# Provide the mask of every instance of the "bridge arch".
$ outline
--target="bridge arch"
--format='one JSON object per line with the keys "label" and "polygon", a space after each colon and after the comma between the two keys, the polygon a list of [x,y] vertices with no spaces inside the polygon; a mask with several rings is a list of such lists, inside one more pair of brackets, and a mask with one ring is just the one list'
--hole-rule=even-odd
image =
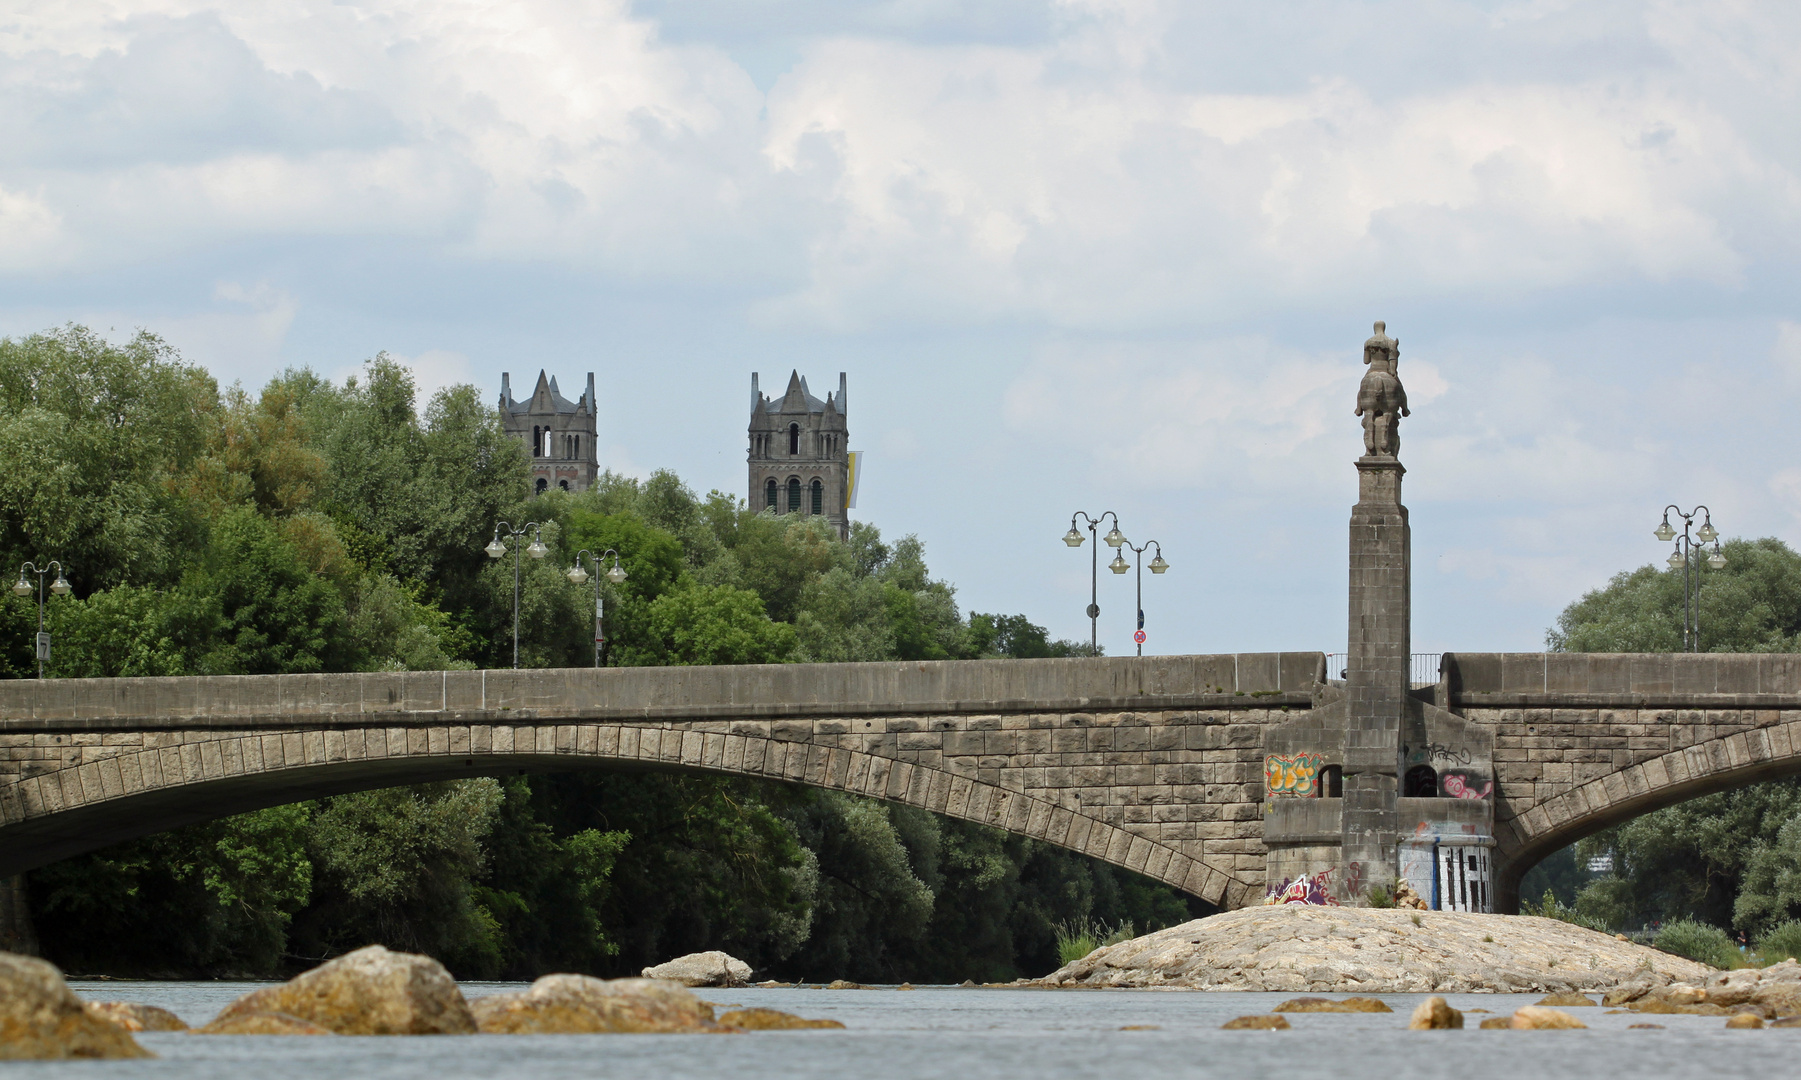
{"label": "bridge arch", "polygon": [[1751,720],[1757,726],[1743,727],[1730,723],[1709,723],[1703,715],[1690,715],[1686,726],[1702,729],[1696,741],[1608,771],[1533,802],[1503,797],[1497,808],[1497,860],[1504,868],[1497,884],[1497,897],[1517,906],[1519,883],[1525,872],[1556,850],[1624,821],[1706,795],[1725,792],[1758,782],[1801,775],[1801,713],[1765,711],[1762,722],[1735,713],[1723,719]]}
{"label": "bridge arch", "polygon": [[219,731],[173,745],[130,747],[92,761],[45,770],[0,797],[0,813],[8,822],[0,873],[11,873],[179,825],[301,800],[379,787],[514,772],[565,772],[583,769],[678,770],[777,780],[863,795],[924,809],[1055,844],[1194,892],[1211,887],[1210,903],[1226,900],[1227,875],[1057,800],[1013,790],[954,770],[816,742],[751,722],[699,730],[687,725],[589,723],[354,728],[283,732]]}

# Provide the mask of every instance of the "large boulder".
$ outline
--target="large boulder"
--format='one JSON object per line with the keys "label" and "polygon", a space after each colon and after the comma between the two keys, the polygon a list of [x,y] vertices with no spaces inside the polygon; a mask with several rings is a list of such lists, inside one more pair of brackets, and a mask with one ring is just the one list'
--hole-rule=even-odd
{"label": "large boulder", "polygon": [[1586,1025],[1569,1014],[1555,1008],[1536,1006],[1525,1006],[1515,1011],[1510,1018],[1509,1027],[1514,1030],[1557,1030],[1586,1029]]}
{"label": "large boulder", "polygon": [[344,955],[300,975],[286,983],[253,991],[227,1006],[209,1028],[244,1014],[282,1013],[341,1035],[391,1035],[468,1034],[477,1031],[475,1020],[454,979],[439,962],[421,955],[393,952],[381,946],[369,946]]}
{"label": "large boulder", "polygon": [[67,986],[59,970],[41,959],[0,952],[0,1059],[140,1058],[153,1056],[137,1044],[126,1028],[90,1011]]}
{"label": "large boulder", "polygon": [[480,1032],[495,1034],[554,1034],[706,1032],[727,1030],[714,1022],[713,1007],[701,1001],[680,983],[665,980],[637,979],[604,980],[582,975],[556,974],[541,977],[526,990],[477,999],[471,1007]]}
{"label": "large boulder", "polygon": [[716,950],[685,955],[662,964],[644,968],[641,973],[643,978],[674,981],[690,987],[743,987],[749,984],[751,969],[748,964],[724,952]]}

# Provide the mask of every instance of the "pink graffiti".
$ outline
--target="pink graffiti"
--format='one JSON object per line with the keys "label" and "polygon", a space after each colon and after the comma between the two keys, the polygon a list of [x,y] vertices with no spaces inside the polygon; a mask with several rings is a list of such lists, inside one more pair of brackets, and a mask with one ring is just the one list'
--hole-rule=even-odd
{"label": "pink graffiti", "polygon": [[1472,786],[1465,775],[1457,773],[1448,773],[1441,778],[1442,789],[1448,797],[1477,800],[1489,797],[1493,789],[1492,779],[1485,782],[1480,789]]}
{"label": "pink graffiti", "polygon": [[1333,870],[1329,869],[1310,875],[1303,875],[1295,879],[1288,879],[1272,889],[1266,897],[1266,905],[1304,904],[1331,906],[1340,906],[1339,901],[1331,893],[1331,878]]}

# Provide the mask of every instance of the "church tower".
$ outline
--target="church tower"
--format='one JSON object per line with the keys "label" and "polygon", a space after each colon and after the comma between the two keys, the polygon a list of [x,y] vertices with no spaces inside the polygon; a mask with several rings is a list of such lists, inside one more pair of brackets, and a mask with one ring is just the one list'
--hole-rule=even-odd
{"label": "church tower", "polygon": [[586,391],[576,403],[562,397],[554,377],[548,378],[542,369],[530,399],[515,402],[510,390],[510,373],[503,373],[499,405],[505,430],[522,442],[530,455],[533,491],[536,495],[554,489],[578,492],[590,488],[597,476],[597,409],[594,373],[588,373]]}
{"label": "church tower", "polygon": [[760,392],[757,372],[752,374],[752,412],[749,428],[749,505],[755,509],[780,514],[795,513],[825,517],[842,537],[848,537],[849,461],[846,413],[847,379],[841,371],[838,391],[822,401],[811,394],[805,381],[795,370],[782,397],[773,400]]}

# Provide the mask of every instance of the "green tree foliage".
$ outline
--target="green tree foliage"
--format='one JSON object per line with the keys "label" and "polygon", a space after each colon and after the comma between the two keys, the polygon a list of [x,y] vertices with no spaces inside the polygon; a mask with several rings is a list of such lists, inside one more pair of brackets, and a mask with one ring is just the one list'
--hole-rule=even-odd
{"label": "green tree foliage", "polygon": [[[382,353],[340,386],[307,371],[287,371],[256,393],[218,385],[148,333],[118,346],[77,327],[0,344],[0,552],[16,560],[58,558],[76,590],[47,604],[52,678],[433,669],[512,664],[516,560],[483,554],[499,520],[534,527],[550,554],[517,561],[521,664],[553,667],[591,664],[595,586],[564,577],[578,551],[618,551],[627,581],[605,585],[609,664],[659,665],[1086,655],[1021,615],[961,615],[952,586],[931,576],[918,538],[888,539],[861,521],[842,539],[820,518],[757,512],[717,490],[700,497],[666,470],[640,480],[607,473],[587,492],[531,496],[527,455],[473,386],[440,390],[420,411],[411,372]],[[346,794],[204,823],[132,841],[30,874],[46,949],[73,971],[268,976],[371,941],[436,954],[462,975],[528,977],[553,969],[625,974],[683,952],[724,947],[772,974],[813,978],[1007,979],[1056,967],[1055,925],[1084,919],[1154,928],[1190,917],[1190,904],[1165,887],[1021,837],[849,795],[717,777],[589,774],[456,781]],[[0,594],[0,676],[33,675],[37,603]]]}
{"label": "green tree foliage", "polygon": [[[1801,913],[1801,883],[1793,869],[1801,858],[1801,780],[1791,779],[1755,784],[1661,809],[1593,835],[1546,860],[1555,872],[1529,874],[1522,891],[1552,887],[1583,921],[1621,930],[1664,925],[1686,949],[1719,952],[1724,926],[1762,935]],[[1801,557],[1778,539],[1724,542],[1725,568],[1703,568],[1699,593],[1702,649],[1717,652],[1794,652],[1801,642]],[[1546,639],[1558,651],[1675,651],[1681,648],[1683,586],[1681,572],[1654,564],[1616,575],[1605,588],[1590,592],[1565,609]],[[1576,869],[1596,856],[1612,856],[1613,871],[1597,878]],[[1699,937],[1695,926],[1714,928]]]}

